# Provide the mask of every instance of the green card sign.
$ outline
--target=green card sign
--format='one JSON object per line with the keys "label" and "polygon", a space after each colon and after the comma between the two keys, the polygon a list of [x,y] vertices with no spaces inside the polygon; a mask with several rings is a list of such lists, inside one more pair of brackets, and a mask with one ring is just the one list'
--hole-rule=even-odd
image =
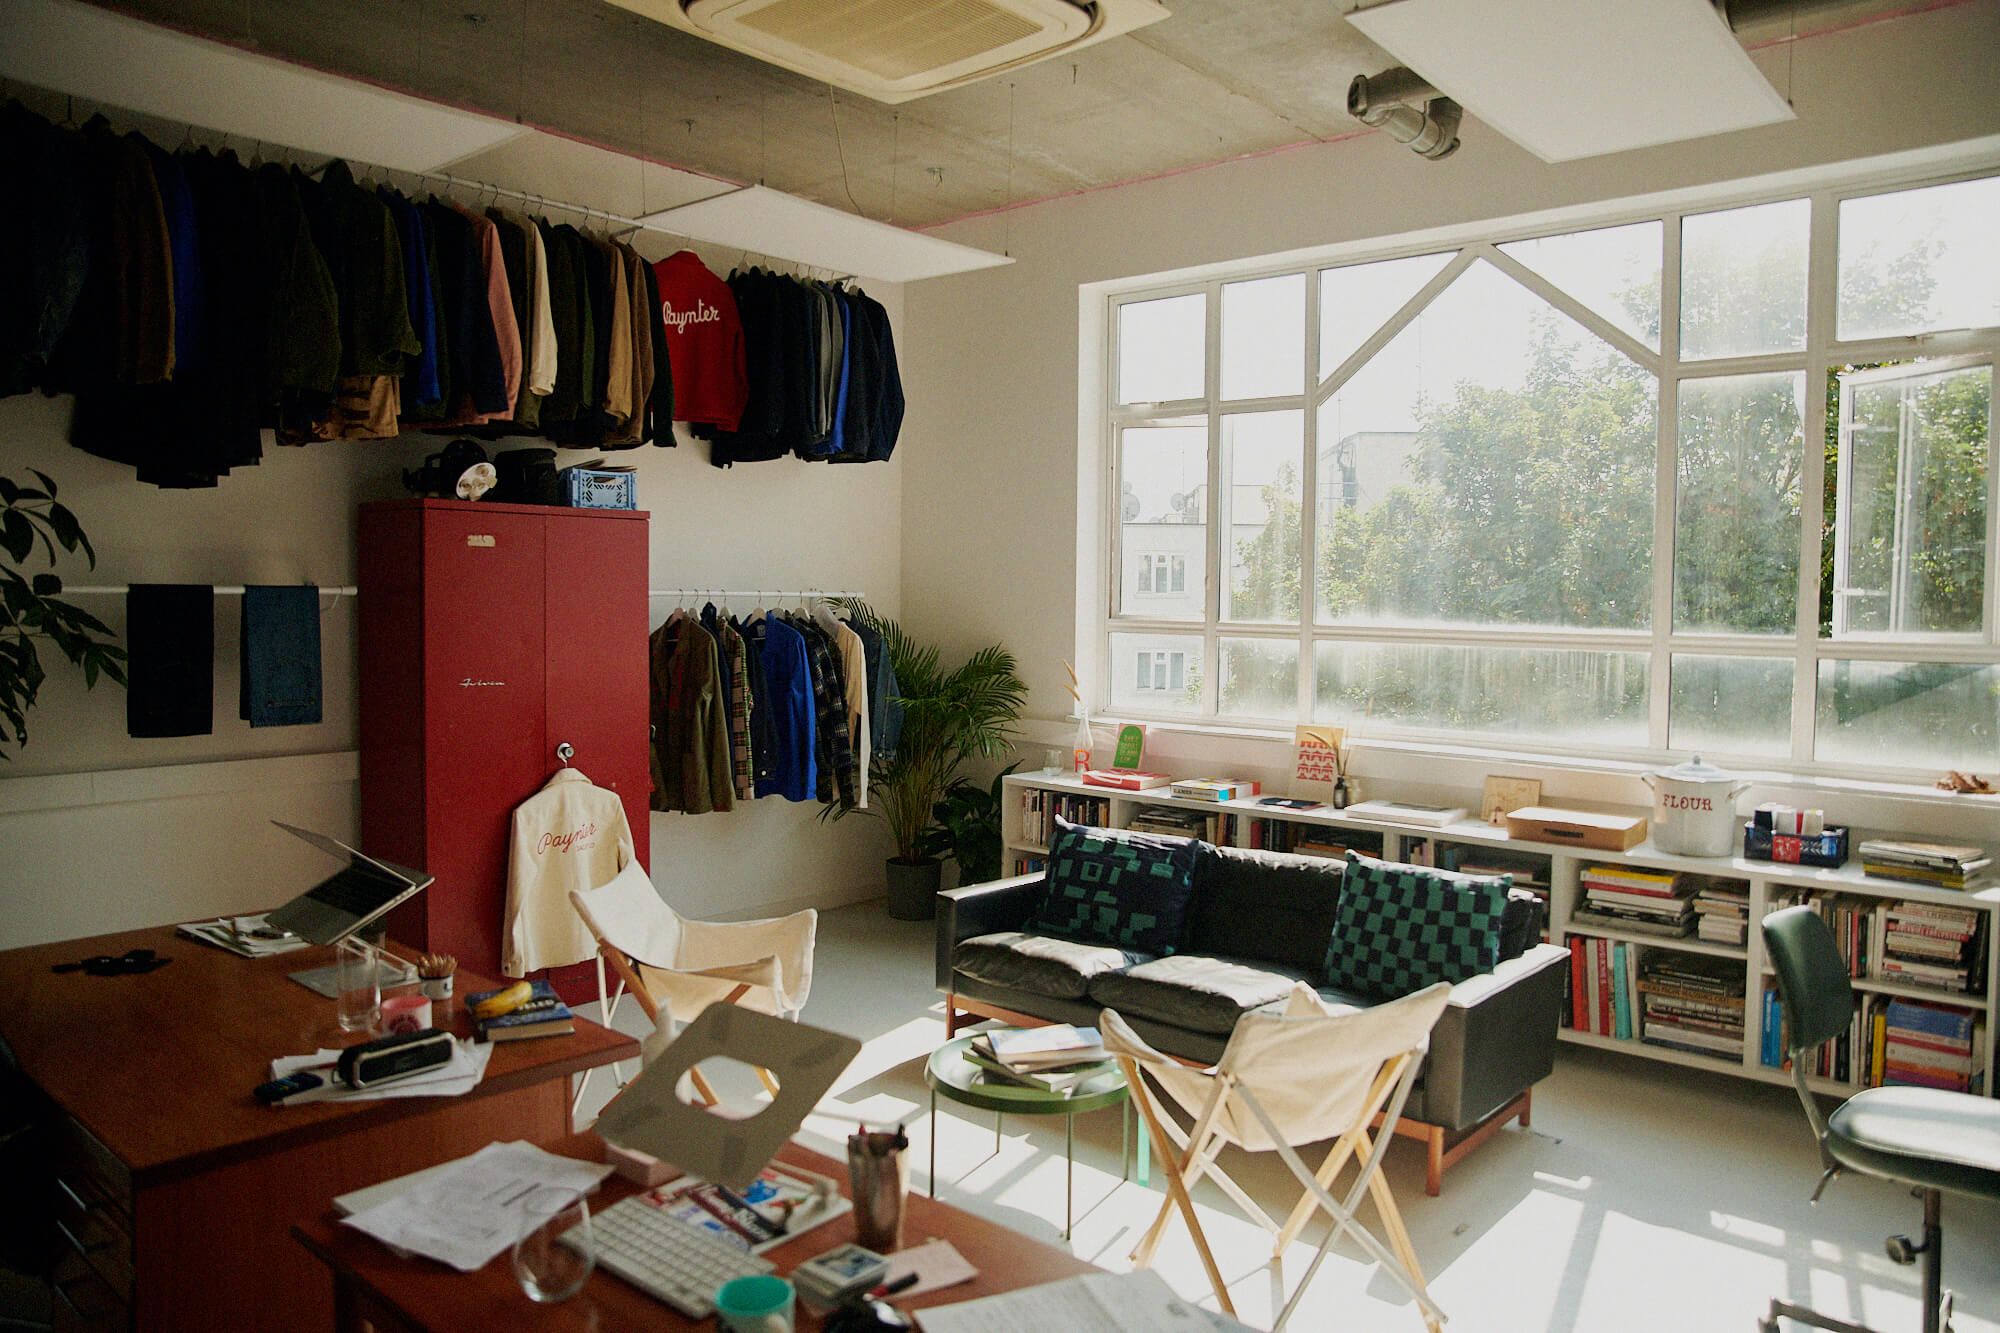
{"label": "green card sign", "polygon": [[1143,759],[1145,728],[1142,724],[1130,723],[1121,726],[1118,731],[1114,755],[1113,767],[1124,769],[1136,769],[1140,767]]}

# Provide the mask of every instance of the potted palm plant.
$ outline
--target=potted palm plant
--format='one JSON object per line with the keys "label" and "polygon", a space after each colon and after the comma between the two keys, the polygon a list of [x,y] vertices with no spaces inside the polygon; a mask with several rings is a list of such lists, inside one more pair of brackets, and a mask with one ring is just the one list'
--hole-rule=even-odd
{"label": "potted palm plant", "polygon": [[73,513],[56,499],[57,484],[45,474],[30,468],[37,485],[27,485],[0,476],[0,548],[9,563],[0,566],[0,759],[12,759],[7,746],[20,747],[28,741],[27,714],[35,705],[46,674],[36,644],[49,642],[84,673],[86,686],[93,688],[101,677],[124,685],[126,655],[107,626],[80,608],[59,598],[63,580],[52,571],[24,573],[39,544],[49,566],[57,564],[57,546],[67,553],[82,553],[90,567],[95,567],[95,551]]}
{"label": "potted palm plant", "polygon": [[[889,828],[896,852],[885,867],[889,914],[898,920],[923,920],[933,916],[941,869],[938,812],[967,761],[998,758],[1009,752],[1027,692],[1011,653],[997,644],[980,649],[955,668],[946,671],[936,645],[918,645],[896,621],[878,616],[860,602],[847,602],[847,610],[879,631],[898,682],[897,700],[904,710],[900,737],[893,751],[875,754],[870,766],[870,804],[862,813],[880,816]],[[833,818],[849,813],[835,808]]]}

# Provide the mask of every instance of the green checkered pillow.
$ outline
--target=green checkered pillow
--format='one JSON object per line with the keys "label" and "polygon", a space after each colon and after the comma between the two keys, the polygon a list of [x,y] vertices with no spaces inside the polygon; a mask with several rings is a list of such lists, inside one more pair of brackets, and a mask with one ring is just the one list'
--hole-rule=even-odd
{"label": "green checkered pillow", "polygon": [[1178,945],[1192,895],[1193,841],[1186,838],[1075,825],[1060,819],[1047,856],[1046,891],[1028,930],[1157,956],[1171,954]]}
{"label": "green checkered pillow", "polygon": [[1499,962],[1501,927],[1512,876],[1480,877],[1380,861],[1350,851],[1326,963],[1329,986],[1384,999],[1399,998],[1441,981],[1454,983],[1492,970]]}

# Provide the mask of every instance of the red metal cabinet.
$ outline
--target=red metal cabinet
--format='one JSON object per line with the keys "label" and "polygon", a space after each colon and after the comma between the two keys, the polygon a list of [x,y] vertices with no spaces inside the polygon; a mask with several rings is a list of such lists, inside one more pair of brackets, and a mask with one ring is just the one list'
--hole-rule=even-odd
{"label": "red metal cabinet", "polygon": [[[413,948],[451,952],[470,968],[499,974],[511,811],[548,781],[563,741],[575,748],[572,764],[623,799],[641,863],[648,863],[647,514],[634,511],[600,511],[433,500],[406,500],[363,505],[360,518],[360,691],[362,846],[374,855],[426,869],[437,881],[391,917],[391,935]],[[556,978],[567,995],[585,972]]]}

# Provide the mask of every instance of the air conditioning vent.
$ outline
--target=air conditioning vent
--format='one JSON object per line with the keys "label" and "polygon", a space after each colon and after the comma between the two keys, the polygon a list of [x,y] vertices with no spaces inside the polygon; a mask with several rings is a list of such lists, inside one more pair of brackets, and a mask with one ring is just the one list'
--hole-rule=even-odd
{"label": "air conditioning vent", "polygon": [[611,0],[617,4],[760,59],[885,102],[899,102],[963,84],[1099,41],[1169,16],[1157,0],[939,0]]}

